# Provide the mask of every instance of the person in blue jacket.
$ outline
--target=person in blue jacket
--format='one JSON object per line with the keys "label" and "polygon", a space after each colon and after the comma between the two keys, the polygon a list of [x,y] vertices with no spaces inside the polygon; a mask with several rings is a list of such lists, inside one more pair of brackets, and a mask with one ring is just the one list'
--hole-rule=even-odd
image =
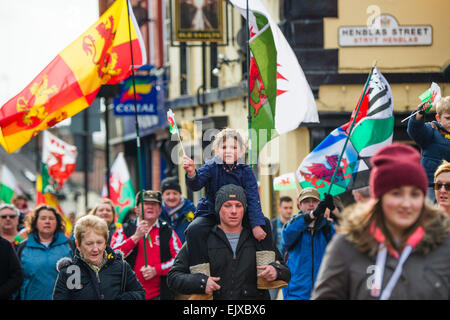
{"label": "person in blue jacket", "polygon": [[333,221],[329,217],[329,213],[335,209],[332,196],[326,195],[324,200],[320,201],[320,196],[317,190],[313,188],[305,188],[300,193],[297,200],[297,203],[300,210],[298,214],[292,217],[285,225],[282,232],[282,243],[283,247],[287,252],[287,265],[291,272],[291,279],[287,287],[282,290],[284,300],[309,300],[326,247],[335,232]]}
{"label": "person in blue jacket", "polygon": [[[190,247],[190,254],[189,261],[191,273],[201,273],[209,275],[209,267],[207,251],[205,245],[207,237],[214,225],[218,224],[219,218],[215,208],[215,199],[217,191],[224,185],[233,184],[241,187],[245,190],[248,206],[244,220],[249,225],[254,237],[258,240],[257,265],[262,266],[275,261],[275,251],[273,251],[270,222],[262,212],[257,182],[252,170],[242,159],[245,151],[245,145],[241,136],[237,130],[226,128],[216,134],[213,147],[217,155],[196,171],[193,159],[185,156],[183,160],[183,167],[186,172],[186,184],[193,191],[198,191],[205,187],[205,197],[199,200],[195,214],[195,219],[186,230],[186,239]],[[263,278],[258,277],[258,289],[270,289],[275,288],[272,283],[265,282]]]}
{"label": "person in blue jacket", "polygon": [[160,218],[168,223],[171,228],[175,231],[182,243],[185,243],[185,231],[189,224],[194,219],[195,206],[189,199],[182,197],[181,190],[177,177],[168,177],[161,182],[162,204],[162,209]]}
{"label": "person in blue jacket", "polygon": [[72,257],[75,250],[75,246],[74,242],[65,236],[65,224],[61,214],[54,207],[47,205],[41,205],[36,208],[27,222],[28,238],[17,247],[17,252],[23,269],[24,279],[19,296],[20,300],[52,300],[52,296],[58,273],[56,267],[57,261],[64,257]]}
{"label": "person in blue jacket", "polygon": [[422,158],[421,162],[424,167],[427,174],[428,182],[428,190],[427,195],[430,200],[435,201],[435,194],[433,189],[434,179],[434,173],[443,160],[450,161],[450,96],[445,96],[436,105],[436,121],[426,123],[424,114],[428,107],[429,103],[419,106],[419,112],[414,116],[409,119],[407,130],[409,136],[419,145],[422,150]]}

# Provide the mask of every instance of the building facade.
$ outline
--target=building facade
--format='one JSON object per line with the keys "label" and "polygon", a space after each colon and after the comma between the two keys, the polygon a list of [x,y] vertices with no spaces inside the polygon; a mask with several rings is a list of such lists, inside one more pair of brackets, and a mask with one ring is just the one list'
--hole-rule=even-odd
{"label": "building facade", "polygon": [[[319,113],[320,124],[302,124],[296,129],[269,142],[261,153],[256,173],[259,183],[263,212],[269,217],[276,215],[276,203],[280,196],[287,195],[296,198],[297,190],[273,192],[272,179],[286,173],[295,172],[305,156],[334,129],[347,122],[359,98],[373,61],[391,85],[394,101],[395,128],[393,140],[413,144],[406,132],[406,123],[400,122],[419,105],[418,96],[434,82],[439,84],[443,96],[450,95],[450,44],[448,40],[450,23],[445,14],[450,8],[450,2],[435,0],[424,2],[420,0],[381,1],[321,0],[262,0],[295,52],[313,92]],[[246,44],[245,21],[237,10],[226,1],[218,1],[222,4],[223,42],[180,42],[175,40],[176,1],[149,0],[137,2],[146,9],[148,19],[142,26],[149,52],[150,62],[165,75],[166,92],[164,110],[172,109],[181,132],[185,152],[194,158],[199,167],[210,154],[210,143],[215,133],[225,127],[239,129],[245,137],[248,131],[248,110],[246,76]],[[178,137],[169,135],[166,124],[148,130],[143,137],[146,188],[158,189],[160,180],[166,176],[178,174],[183,194],[197,202],[202,192],[192,194],[186,189],[181,159],[183,154],[179,148]],[[120,120],[110,117],[114,133],[111,138],[112,154],[124,149],[134,179],[136,158],[134,134],[125,134]],[[427,115],[431,121],[434,114]]]}

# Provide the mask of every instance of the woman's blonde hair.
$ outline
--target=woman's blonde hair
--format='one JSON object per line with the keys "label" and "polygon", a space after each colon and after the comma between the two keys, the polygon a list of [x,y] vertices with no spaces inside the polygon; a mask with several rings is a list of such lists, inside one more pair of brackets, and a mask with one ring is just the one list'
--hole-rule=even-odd
{"label": "woman's blonde hair", "polygon": [[94,215],[86,215],[78,220],[75,226],[74,233],[75,239],[78,245],[80,245],[85,235],[91,231],[93,231],[97,234],[104,237],[106,243],[107,242],[109,234],[107,223],[102,219]]}
{"label": "woman's blonde hair", "polygon": [[446,97],[441,98],[436,105],[436,110],[437,114],[441,117],[443,113],[449,113],[450,115],[450,96],[446,96]]}
{"label": "woman's blonde hair", "polygon": [[231,138],[235,139],[239,144],[242,149],[245,149],[246,145],[241,135],[238,131],[239,130],[229,128],[225,128],[219,132],[215,137],[214,141],[213,142],[213,150],[215,150],[219,149],[221,145],[226,139]]}
{"label": "woman's blonde hair", "polygon": [[98,208],[100,205],[105,204],[109,205],[112,211],[113,217],[113,221],[114,223],[116,213],[114,204],[111,199],[105,198],[101,200],[99,204],[98,204],[87,214],[92,215],[94,215],[95,216],[97,212]]}
{"label": "woman's blonde hair", "polygon": [[[341,216],[342,220],[339,226],[335,227],[338,233],[346,235],[347,240],[355,244],[358,249],[362,252],[367,252],[369,256],[375,257],[378,249],[378,243],[375,239],[371,230],[372,224],[380,229],[386,238],[387,246],[392,248],[396,248],[393,238],[386,226],[381,203],[381,199],[376,199],[368,204],[360,203],[348,207],[344,209]],[[425,253],[439,243],[443,242],[448,233],[448,221],[444,213],[439,209],[432,206],[426,201],[425,201],[421,212],[416,222],[406,230],[401,241],[401,248],[413,232],[421,225],[426,230],[435,229],[434,235],[426,234],[423,239],[422,249]],[[429,237],[440,237],[437,241],[431,241]]]}
{"label": "woman's blonde hair", "polygon": [[441,164],[439,165],[434,174],[434,178],[436,179],[440,174],[446,172],[450,172],[450,163],[444,160],[443,160]]}

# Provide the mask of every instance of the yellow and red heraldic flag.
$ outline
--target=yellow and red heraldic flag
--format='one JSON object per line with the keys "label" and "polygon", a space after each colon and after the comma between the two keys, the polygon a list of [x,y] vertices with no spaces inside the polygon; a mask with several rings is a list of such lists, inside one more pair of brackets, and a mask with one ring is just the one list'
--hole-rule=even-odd
{"label": "yellow and red heraldic flag", "polygon": [[[125,0],[116,0],[110,8],[101,16],[99,20],[77,39],[57,55],[43,71],[21,92],[0,108],[0,143],[8,153],[12,153],[21,147],[40,132],[81,111],[92,103],[102,85],[117,83],[128,77],[131,73],[131,55],[130,42],[133,50],[133,63],[137,67],[146,63],[145,46],[130,4]],[[128,21],[128,14],[127,5],[130,5],[130,25]],[[129,24],[131,29],[131,42],[129,34]]]}

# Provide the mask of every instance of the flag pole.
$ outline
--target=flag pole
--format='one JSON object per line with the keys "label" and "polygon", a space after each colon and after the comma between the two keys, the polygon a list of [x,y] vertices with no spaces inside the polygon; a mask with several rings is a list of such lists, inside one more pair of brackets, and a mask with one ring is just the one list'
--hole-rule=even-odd
{"label": "flag pole", "polygon": [[[142,171],[142,164],[140,142],[140,132],[138,119],[137,102],[135,82],[134,64],[132,42],[131,29],[130,4],[129,0],[127,0],[128,25],[129,31],[129,38],[130,48],[132,79],[134,99],[135,121],[136,139],[137,153],[138,171],[139,193],[141,209],[141,215],[143,221],[144,219],[144,206],[143,202]],[[147,260],[147,249],[146,251],[147,233],[144,237],[144,251],[145,267],[149,266],[148,265]],[[152,247],[151,239],[150,244]]]}
{"label": "flag pole", "polygon": [[252,157],[254,145],[253,146],[253,141],[251,141],[252,134],[251,129],[252,118],[251,115],[250,90],[250,52],[249,43],[250,39],[249,22],[249,0],[246,0],[246,36],[247,40],[246,55],[247,82],[247,96],[248,118],[248,138],[250,142],[249,155],[249,164],[252,169],[253,165]]}
{"label": "flag pole", "polygon": [[184,156],[186,156],[186,155],[182,142],[179,130],[178,132],[178,136],[179,140],[183,153]]}
{"label": "flag pole", "polygon": [[331,179],[329,188],[327,193],[331,195],[331,192],[335,177],[340,166],[341,161],[344,153],[346,149],[347,144],[352,133],[353,128],[361,105],[369,83],[371,79],[373,72],[373,71],[376,66],[376,60],[374,60],[373,64],[363,89],[362,95],[359,102],[350,127],[342,150],[340,155],[336,166],[332,177]]}
{"label": "flag pole", "polygon": [[[411,114],[411,115],[407,117],[402,120],[401,121],[402,124],[404,122],[415,115],[420,111],[418,110],[416,110],[416,111]],[[429,101],[426,101],[422,102],[422,103],[418,105],[417,109],[420,108],[422,108],[424,104],[428,102]]]}

